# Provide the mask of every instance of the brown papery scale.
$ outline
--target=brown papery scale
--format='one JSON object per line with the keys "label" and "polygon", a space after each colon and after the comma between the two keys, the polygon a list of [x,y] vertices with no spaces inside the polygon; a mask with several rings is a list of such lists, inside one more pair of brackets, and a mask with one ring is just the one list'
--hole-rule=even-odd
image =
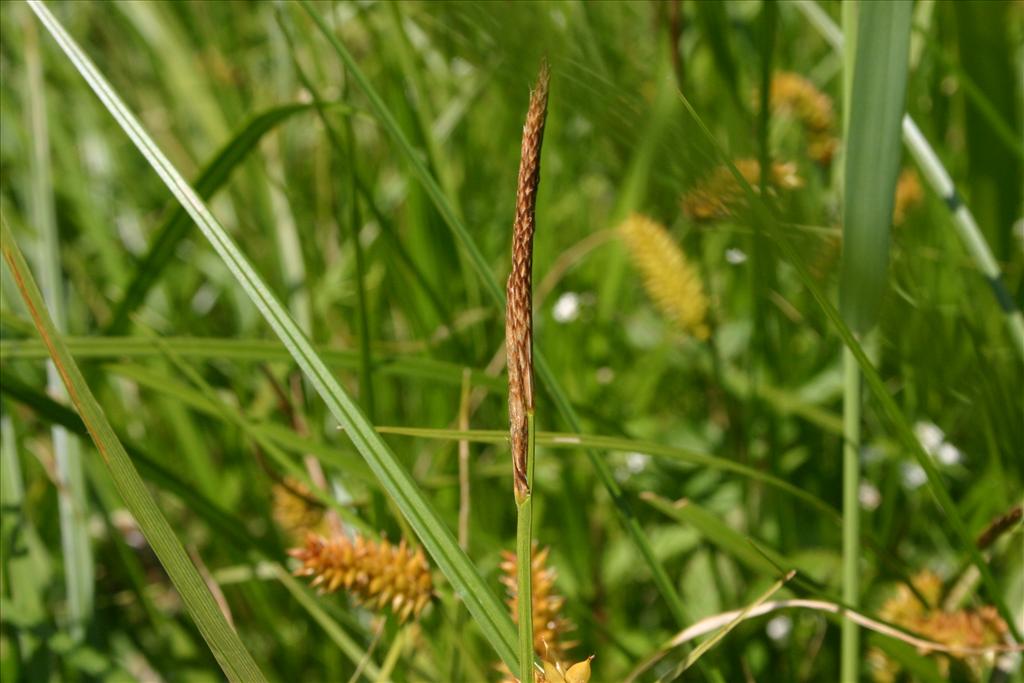
{"label": "brown papery scale", "polygon": [[525,498],[529,492],[527,476],[528,440],[527,415],[534,411],[532,347],[532,258],[535,217],[536,194],[540,178],[540,161],[547,107],[549,75],[547,64],[543,62],[535,88],[531,92],[530,103],[523,131],[521,159],[519,171],[513,237],[512,266],[507,285],[506,345],[509,380],[509,408],[511,449],[513,462],[514,484],[517,501]]}

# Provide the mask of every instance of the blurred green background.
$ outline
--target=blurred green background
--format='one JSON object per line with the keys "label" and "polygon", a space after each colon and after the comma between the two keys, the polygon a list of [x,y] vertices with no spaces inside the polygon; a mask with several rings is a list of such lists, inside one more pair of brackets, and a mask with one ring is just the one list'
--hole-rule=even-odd
{"label": "blurred green background", "polygon": [[[791,162],[801,186],[763,196],[818,288],[838,301],[841,163],[812,160],[799,116],[761,108],[760,92],[776,72],[798,72],[833,101],[835,137],[842,138],[842,60],[794,4],[686,2],[447,3],[316,2],[313,6],[351,53],[427,166],[501,283],[506,278],[523,116],[542,57],[553,70],[535,244],[535,340],[583,420],[583,432],[713,455],[782,479],[835,509],[835,516],[749,476],[646,454],[642,446],[602,452],[693,621],[750,604],[779,577],[778,558],[802,577],[775,596],[836,600],[840,592],[842,341],[794,268],[743,201],[715,220],[697,220],[680,207],[721,162],[701,123],[730,157]],[[337,629],[396,681],[497,680],[493,652],[436,572],[438,599],[413,628],[379,620],[338,593],[304,604],[266,567],[296,542],[274,517],[273,489],[287,472],[252,436],[255,428],[297,466],[319,455],[340,503],[377,534],[412,540],[404,523],[230,274],[131,144],[25,5],[0,6],[0,207],[39,280],[48,272],[65,297],[66,334],[92,388],[180,538],[221,592],[243,641],[271,680],[347,681],[358,667],[328,630]],[[51,2],[50,6],[179,170],[209,197],[209,205],[376,425],[446,430],[457,426],[465,367],[472,370],[472,429],[506,430],[502,307],[495,306],[434,202],[327,41],[297,4],[264,2]],[[80,429],[72,413],[47,397],[46,356],[5,265],[2,297],[3,563],[0,672],[5,680],[219,680],[222,674],[126,510],[89,439],[53,440],[53,424]],[[975,534],[1024,498],[1024,374],[997,303],[953,229],[948,208],[918,173],[923,191],[894,228],[880,324],[867,346],[890,394],[933,458],[967,528]],[[1024,3],[916,2],[906,104],[973,212],[1019,307],[1024,293]],[[593,681],[619,681],[679,630],[583,452],[539,448],[535,537],[550,549],[577,659],[596,653]],[[987,551],[1000,596],[987,594],[925,484],[924,474],[866,395],[862,439],[862,611],[871,616],[922,570],[937,573],[949,612],[1004,602],[1024,629],[1024,538],[1019,525]],[[839,622],[816,611],[787,610],[744,621],[685,674],[686,680],[835,681]],[[709,302],[710,339],[688,337],[654,306],[615,229],[634,211],[661,222],[699,274]],[[469,555],[498,594],[500,555],[515,544],[510,464],[504,443],[472,443]],[[392,435],[387,440],[453,531],[458,526],[459,488],[456,441]],[[993,661],[939,661],[869,630],[864,647],[886,651],[889,663],[862,669],[877,680],[990,680]],[[69,490],[57,486],[60,452],[83,463],[84,477]],[[537,410],[540,430],[570,431],[542,389]],[[209,386],[193,382],[150,338],[155,330]],[[639,680],[668,676],[685,654],[675,650]],[[681,520],[650,503],[651,496],[690,502]],[[83,544],[70,551],[63,535],[77,526]],[[47,251],[44,222],[52,225],[57,251]],[[70,518],[61,520],[59,497],[70,496]],[[333,138],[312,102],[321,98]],[[820,6],[839,22],[838,2]]]}

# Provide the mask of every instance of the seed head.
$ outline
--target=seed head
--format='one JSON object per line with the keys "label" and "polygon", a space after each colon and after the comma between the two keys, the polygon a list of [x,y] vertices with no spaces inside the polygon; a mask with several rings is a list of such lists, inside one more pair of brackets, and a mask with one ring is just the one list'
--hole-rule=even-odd
{"label": "seed head", "polygon": [[[568,651],[576,645],[575,641],[566,640],[566,635],[576,627],[562,613],[566,599],[555,592],[556,570],[548,565],[549,548],[540,549],[536,543],[532,547],[531,562],[532,613],[535,652],[554,670],[561,670]],[[513,616],[513,621],[518,621],[518,599],[517,560],[514,553],[505,551],[500,565],[502,572],[501,581],[507,590],[507,603]],[[504,666],[498,666],[503,675],[503,683],[515,683],[515,679]],[[561,681],[549,677],[548,681]]]}
{"label": "seed head", "polygon": [[923,191],[917,173],[911,168],[906,168],[900,173],[895,190],[894,200],[893,225],[898,226],[904,223],[909,212],[923,201]]}
{"label": "seed head", "polygon": [[[957,652],[958,648],[979,648],[1002,643],[1009,629],[994,607],[988,606],[950,611],[943,610],[939,604],[942,593],[942,581],[936,574],[926,570],[914,576],[911,581],[917,591],[929,604],[924,604],[906,585],[900,585],[895,594],[882,605],[878,615],[883,619],[953,649],[950,654],[935,654],[937,667],[948,674],[950,666],[949,656],[958,659],[971,669],[979,673],[983,661],[982,657],[964,652]],[[867,654],[873,669],[873,678],[879,682],[895,680],[900,666],[879,650],[873,649]]]}
{"label": "seed head", "polygon": [[536,86],[532,91],[522,138],[521,161],[519,169],[515,216],[513,229],[512,266],[507,286],[506,329],[506,344],[509,379],[509,407],[511,448],[513,461],[514,482],[517,498],[524,497],[528,492],[526,467],[527,461],[527,414],[534,410],[532,347],[532,258],[535,223],[536,194],[540,178],[540,159],[547,109],[549,71],[545,61],[541,66]]}
{"label": "seed head", "polygon": [[357,534],[352,540],[343,534],[328,538],[312,533],[307,536],[304,547],[293,549],[288,553],[303,564],[294,572],[298,576],[313,576],[312,585],[329,594],[343,587],[362,605],[375,610],[389,609],[403,622],[420,614],[430,601],[433,594],[431,576],[425,555],[421,549],[411,550],[403,540],[396,546],[384,540],[373,541]]}
{"label": "seed head", "polygon": [[710,333],[706,321],[708,303],[699,275],[664,227],[646,216],[634,213],[618,228],[635,265],[642,274],[644,287],[657,308],[679,329],[699,339],[706,339]]}
{"label": "seed head", "polygon": [[993,519],[982,533],[978,537],[976,544],[979,549],[985,549],[992,545],[998,538],[1011,529],[1024,517],[1024,509],[1019,504],[1008,511],[1008,512]]}
{"label": "seed head", "polygon": [[301,540],[309,532],[322,532],[324,517],[324,510],[322,506],[314,505],[309,488],[299,480],[292,477],[286,477],[284,481],[275,484],[272,489],[272,517],[280,529],[296,540]]}
{"label": "seed head", "polygon": [[832,102],[829,96],[817,89],[809,80],[798,74],[790,72],[779,72],[773,76],[770,93],[770,105],[774,111],[792,116],[800,122],[806,134],[808,147],[808,156],[822,164],[828,164],[831,160],[838,143],[833,133],[835,118]]}
{"label": "seed head", "polygon": [[[709,175],[697,183],[684,197],[682,203],[684,214],[691,219],[702,221],[725,218],[731,214],[745,201],[746,195],[742,187],[727,166],[722,165],[713,169]],[[803,186],[803,181],[797,172],[795,164],[787,162],[773,162],[768,177],[768,188],[773,193],[779,190],[792,190]],[[755,192],[760,192],[760,163],[756,159],[744,158],[734,160],[733,164],[745,180]]]}

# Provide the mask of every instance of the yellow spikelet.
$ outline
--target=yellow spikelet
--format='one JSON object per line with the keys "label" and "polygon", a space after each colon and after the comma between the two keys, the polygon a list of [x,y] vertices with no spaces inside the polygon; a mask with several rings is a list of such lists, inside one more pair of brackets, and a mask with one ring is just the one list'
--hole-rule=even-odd
{"label": "yellow spikelet", "polygon": [[894,201],[893,224],[898,226],[903,224],[909,212],[923,201],[923,190],[916,172],[911,168],[906,168],[899,175],[895,191]]}
{"label": "yellow spikelet", "polygon": [[300,539],[310,532],[321,532],[325,515],[322,507],[314,505],[310,499],[311,493],[306,485],[297,479],[288,476],[283,483],[276,483],[272,489],[272,516],[278,527],[293,538]]}
{"label": "yellow spikelet", "polygon": [[[545,666],[545,675],[536,672],[537,683],[588,683],[590,675],[590,659],[565,667],[567,652],[577,643],[565,639],[566,634],[575,628],[571,621],[562,615],[565,599],[555,592],[556,569],[547,565],[549,548],[539,549],[538,544],[533,544],[531,560],[532,605],[534,649],[541,656]],[[501,581],[508,591],[508,602],[514,621],[518,619],[517,599],[518,595],[517,566],[515,553],[504,552],[501,566],[502,574]],[[516,683],[517,679],[500,663],[497,667],[502,674],[502,683]],[[554,677],[550,672],[554,672],[558,677]]]}
{"label": "yellow spikelet", "polygon": [[591,662],[593,656],[564,668],[561,664],[553,663],[547,660],[543,660],[544,674],[536,673],[536,679],[537,683],[589,683],[591,675]]}
{"label": "yellow spikelet", "polygon": [[827,164],[831,161],[838,143],[833,133],[835,117],[831,98],[816,88],[809,80],[798,74],[790,72],[779,72],[773,76],[770,93],[770,105],[775,112],[789,115],[799,121],[805,132],[807,139],[809,157],[822,164]]}
{"label": "yellow spikelet", "polygon": [[[734,212],[736,208],[742,205],[746,196],[744,190],[727,166],[721,165],[712,170],[710,174],[687,192],[682,201],[682,207],[685,215],[694,220],[702,221],[725,218]],[[787,162],[773,162],[768,179],[769,189],[773,192],[780,190],[792,190],[803,186],[803,181],[798,174],[795,164]],[[760,163],[757,159],[744,158],[734,160],[733,164],[742,176],[755,192],[760,192]]]}
{"label": "yellow spikelet", "polygon": [[657,308],[674,324],[683,331],[699,339],[706,339],[709,334],[706,318],[708,305],[703,286],[696,269],[688,261],[682,251],[663,226],[651,219],[639,214],[633,214],[623,222],[619,229],[635,265],[642,274],[645,289]]}
{"label": "yellow spikelet", "polygon": [[[924,604],[906,585],[900,585],[895,594],[884,603],[878,614],[881,618],[918,634],[927,639],[954,649],[953,653],[935,655],[940,671],[948,672],[950,665],[949,657],[956,657],[977,673],[981,671],[982,661],[978,656],[955,652],[959,648],[980,648],[1001,643],[1009,629],[993,606],[945,612],[938,606],[942,591],[942,580],[932,572],[926,570],[911,578],[915,589],[929,604]],[[867,654],[874,680],[878,683],[887,683],[896,679],[900,668],[880,650],[873,649]]]}
{"label": "yellow spikelet", "polygon": [[[564,641],[564,635],[574,629],[573,623],[561,614],[566,599],[555,592],[556,569],[547,565],[550,548],[539,549],[538,545],[534,544],[531,557],[532,603],[534,645],[536,652],[554,661],[562,661],[568,649],[576,643]],[[508,590],[508,598],[507,603],[511,609],[514,622],[518,617],[517,599],[518,587],[515,554],[505,551],[501,565],[502,575],[501,580]]]}
{"label": "yellow spikelet", "polygon": [[328,593],[344,588],[362,605],[378,611],[389,609],[403,622],[412,617],[417,618],[433,596],[432,581],[426,558],[421,549],[411,550],[403,540],[397,546],[385,541],[373,541],[358,535],[351,539],[343,534],[328,538],[315,534],[309,534],[303,547],[288,552],[303,564],[294,572],[298,576],[314,576],[311,584]]}

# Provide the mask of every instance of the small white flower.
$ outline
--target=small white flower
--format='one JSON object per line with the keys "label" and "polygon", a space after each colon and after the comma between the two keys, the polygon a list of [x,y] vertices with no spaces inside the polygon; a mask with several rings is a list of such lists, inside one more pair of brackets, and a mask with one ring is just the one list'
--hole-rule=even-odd
{"label": "small white flower", "polygon": [[938,426],[930,422],[917,422],[914,427],[915,434],[925,450],[934,455],[937,450],[945,440],[945,434]]}
{"label": "small white flower", "polygon": [[783,641],[787,639],[792,630],[793,624],[791,618],[785,615],[781,615],[771,619],[766,625],[766,632],[769,638],[775,641]]}
{"label": "small white flower", "polygon": [[958,448],[949,442],[945,442],[940,446],[935,454],[936,459],[942,464],[948,466],[956,465],[961,463],[963,459],[963,454]]}
{"label": "small white flower", "polygon": [[901,467],[901,474],[904,487],[909,490],[915,490],[924,484],[927,480],[927,475],[924,469],[920,465],[916,463],[903,463]]}
{"label": "small white flower", "polygon": [[580,305],[579,296],[573,292],[566,292],[560,296],[554,305],[552,313],[555,320],[560,323],[566,323],[571,322],[579,317]]}
{"label": "small white flower", "polygon": [[625,462],[627,470],[632,474],[640,472],[646,468],[651,459],[649,455],[637,452],[627,453]]}
{"label": "small white flower", "polygon": [[726,250],[725,255],[726,261],[731,264],[736,265],[744,263],[747,259],[747,255],[741,250],[737,248],[731,248]]}
{"label": "small white flower", "polygon": [[598,368],[595,372],[595,378],[598,384],[607,385],[613,381],[615,376],[614,370],[609,367],[605,366]]}
{"label": "small white flower", "polygon": [[870,511],[877,509],[881,502],[881,494],[877,487],[869,482],[861,482],[858,491],[858,500],[863,508]]}

